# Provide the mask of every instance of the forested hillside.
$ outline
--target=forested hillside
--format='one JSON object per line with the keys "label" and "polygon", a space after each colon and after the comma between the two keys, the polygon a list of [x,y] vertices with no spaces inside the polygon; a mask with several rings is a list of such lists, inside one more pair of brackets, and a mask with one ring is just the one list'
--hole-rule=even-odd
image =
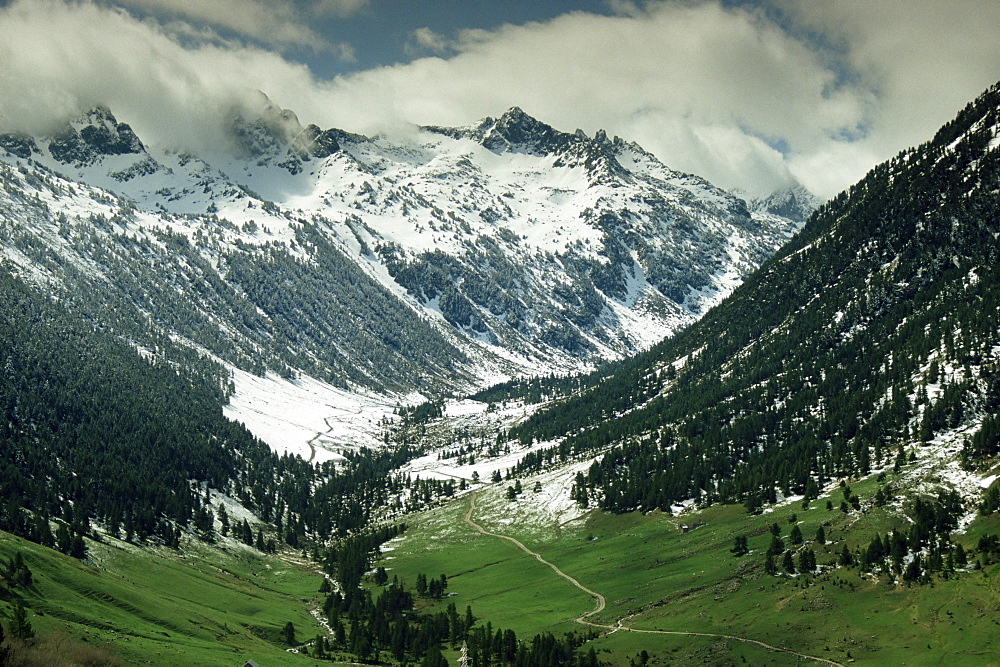
{"label": "forested hillside", "polygon": [[[182,531],[210,541],[230,532],[252,545],[271,548],[282,542],[300,547],[365,527],[372,513],[397,498],[410,481],[390,474],[414,452],[407,444],[384,452],[350,451],[339,465],[313,465],[297,457],[277,455],[242,426],[223,417],[222,407],[227,398],[228,378],[221,366],[164,340],[165,350],[140,352],[54,300],[36,293],[9,272],[0,271],[0,366],[5,370],[0,379],[0,464],[0,528],[82,558],[86,552],[84,537],[99,539],[105,534],[133,541],[179,546]],[[264,523],[232,525],[210,501],[209,488],[230,495]],[[423,494],[429,500],[441,491],[427,488]]]}
{"label": "forested hillside", "polygon": [[968,467],[996,457],[998,442],[980,423],[1000,407],[1000,146],[1000,86],[991,87],[924,145],[901,153],[814,213],[802,232],[729,298],[681,334],[627,363],[611,375],[595,375],[590,388],[537,414],[511,432],[523,442],[560,438],[556,447],[527,456],[520,470],[536,470],[549,461],[606,452],[578,481],[578,498],[616,512],[669,507],[685,500],[743,502],[753,510],[783,494],[814,495],[819,487],[838,477],[862,474],[905,455],[905,449],[961,427],[969,434],[962,455]]}

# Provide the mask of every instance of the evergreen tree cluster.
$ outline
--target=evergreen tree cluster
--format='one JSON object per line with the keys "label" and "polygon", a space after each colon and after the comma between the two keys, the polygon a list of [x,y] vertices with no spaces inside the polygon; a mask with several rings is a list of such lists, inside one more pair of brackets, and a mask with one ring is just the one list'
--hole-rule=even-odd
{"label": "evergreen tree cluster", "polygon": [[493,628],[492,623],[478,624],[470,606],[461,614],[452,602],[441,613],[416,612],[415,601],[417,597],[439,599],[446,597],[448,584],[447,576],[429,577],[421,572],[416,576],[415,595],[395,576],[390,583],[384,568],[377,568],[371,578],[375,589],[365,585],[367,574],[380,554],[380,545],[403,532],[407,527],[403,524],[368,530],[344,539],[326,552],[322,559],[324,569],[338,584],[327,597],[322,608],[329,621],[333,636],[317,644],[316,657],[332,657],[340,650],[364,660],[378,659],[384,650],[398,662],[420,661],[424,664],[444,664],[439,652],[444,645],[456,648],[465,643],[471,664],[486,667],[510,665],[526,666],[567,666],[596,667],[599,663],[592,649],[586,655],[576,651],[589,637],[571,633],[559,638],[548,634],[535,636],[529,643],[520,641],[512,630]]}
{"label": "evergreen tree cluster", "polygon": [[[884,534],[877,534],[869,541],[850,548],[845,540],[833,550],[837,553],[835,560],[818,564],[814,548],[808,543],[796,525],[789,531],[787,548],[777,523],[772,525],[770,542],[763,561],[764,572],[769,575],[809,573],[834,567],[852,567],[869,575],[885,577],[891,582],[908,585],[930,583],[935,575],[947,579],[969,564],[969,555],[961,544],[952,541],[951,534],[957,527],[959,518],[965,511],[961,498],[953,491],[940,491],[935,498],[916,497],[905,509],[906,522]],[[987,536],[980,541],[978,549],[983,558],[990,559],[992,544]],[[828,544],[826,532],[820,525],[815,536],[815,544]],[[746,537],[741,543],[738,536],[733,552],[738,556],[746,552]],[[844,497],[855,497],[847,489]]]}

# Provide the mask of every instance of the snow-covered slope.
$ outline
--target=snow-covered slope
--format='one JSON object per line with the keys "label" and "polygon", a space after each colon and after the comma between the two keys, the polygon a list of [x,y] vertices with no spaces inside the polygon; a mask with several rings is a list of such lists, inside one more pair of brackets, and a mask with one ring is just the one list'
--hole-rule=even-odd
{"label": "snow-covered slope", "polygon": [[463,128],[425,127],[406,139],[370,138],[300,124],[294,114],[262,100],[258,108],[234,110],[229,119],[231,147],[197,156],[147,144],[106,108],[95,108],[50,137],[0,136],[2,253],[25,274],[92,313],[94,319],[153,350],[156,336],[181,337],[198,350],[257,374],[269,368],[287,376],[303,373],[340,386],[424,393],[475,386],[508,375],[581,369],[602,358],[617,358],[646,347],[693,320],[728,293],[790,237],[799,224],[761,208],[752,214],[745,202],[696,177],[672,171],[635,144],[620,139],[559,132],[516,109]]}

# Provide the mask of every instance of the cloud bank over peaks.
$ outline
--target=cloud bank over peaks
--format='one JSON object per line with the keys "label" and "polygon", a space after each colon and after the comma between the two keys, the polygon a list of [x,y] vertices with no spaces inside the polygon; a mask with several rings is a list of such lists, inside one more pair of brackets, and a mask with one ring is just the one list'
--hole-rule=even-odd
{"label": "cloud bank over peaks", "polygon": [[350,59],[353,47],[324,38],[317,16],[377,18],[378,0],[218,0],[209,4],[192,0],[16,0],[0,9],[0,129],[42,132],[95,105],[106,105],[147,143],[197,152],[227,148],[227,119],[262,91],[279,107],[292,109],[303,123],[367,134],[412,133],[417,125],[465,125],[515,106],[560,130],[604,131],[639,143],[672,168],[694,173],[722,186],[761,195],[798,181],[823,198],[851,184],[878,162],[928,138],[962,106],[995,81],[1000,71],[1000,4],[992,0],[911,0],[905,3],[792,0],[613,1],[609,16],[572,10],[551,20],[445,32],[430,24],[404,35],[412,60],[317,81],[302,56]]}
{"label": "cloud bank over peaks", "polygon": [[71,117],[101,104],[110,108],[120,120],[129,123],[146,143],[197,151],[225,150],[228,146],[226,123],[234,108],[260,106],[259,90],[281,99],[293,99],[303,92],[306,99],[316,95],[317,85],[306,66],[290,62],[274,52],[241,44],[206,42],[183,45],[175,34],[154,21],[137,19],[123,10],[90,3],[66,3],[55,0],[18,1],[0,11],[0,62],[6,63],[0,79],[0,131],[22,131],[41,135],[52,131]]}

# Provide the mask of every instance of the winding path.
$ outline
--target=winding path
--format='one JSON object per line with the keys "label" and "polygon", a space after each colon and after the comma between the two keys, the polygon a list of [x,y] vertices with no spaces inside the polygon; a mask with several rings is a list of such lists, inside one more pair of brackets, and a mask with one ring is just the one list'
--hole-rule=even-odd
{"label": "winding path", "polygon": [[478,493],[474,491],[470,495],[470,506],[464,517],[464,521],[480,533],[489,536],[509,541],[518,547],[527,554],[534,557],[537,561],[550,567],[555,573],[595,599],[595,609],[575,619],[578,623],[594,624],[586,623],[585,619],[604,610],[607,601],[604,596],[582,585],[578,580],[563,572],[555,565],[541,557],[541,555],[528,549],[524,544],[512,537],[496,533],[490,532],[472,520],[472,515],[475,509]]}
{"label": "winding path", "polygon": [[594,598],[595,602],[594,609],[574,619],[577,623],[614,632],[621,631],[637,633],[726,639],[755,645],[771,651],[784,653],[835,667],[843,667],[842,663],[820,657],[802,653],[789,649],[771,645],[758,640],[731,635],[710,633],[639,629],[625,626],[622,619],[614,625],[595,623],[586,619],[603,611],[606,606],[606,597],[582,585],[578,580],[562,571],[554,564],[546,560],[539,554],[529,549],[520,541],[512,537],[489,531],[472,519],[476,506],[478,492],[474,491],[470,494],[470,506],[462,519],[480,534],[508,541],[538,561],[552,569],[554,573],[566,580],[574,586]]}

